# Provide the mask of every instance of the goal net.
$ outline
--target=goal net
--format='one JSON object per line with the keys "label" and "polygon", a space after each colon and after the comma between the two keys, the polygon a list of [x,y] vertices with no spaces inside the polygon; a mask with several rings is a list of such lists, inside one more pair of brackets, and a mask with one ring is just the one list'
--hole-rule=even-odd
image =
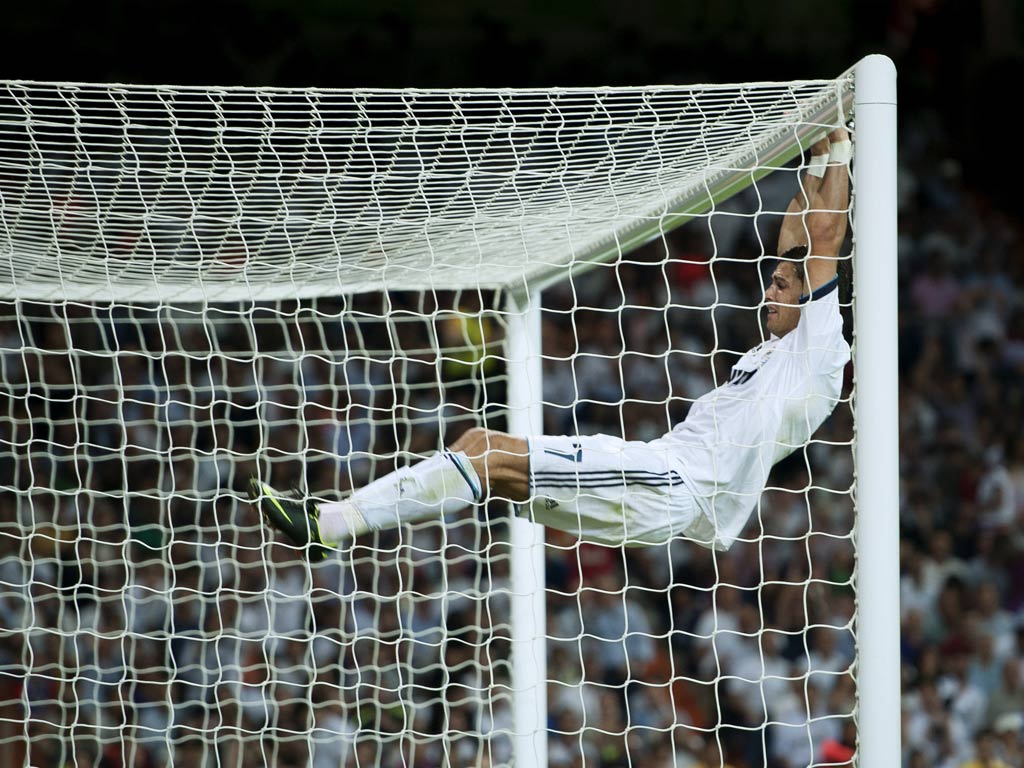
{"label": "goal net", "polygon": [[[710,86],[515,91],[349,91],[160,87],[12,82],[0,84],[0,735],[0,764],[256,766],[817,765],[840,763],[856,729],[852,383],[849,378],[833,415],[808,443],[776,467],[747,527],[729,551],[714,551],[682,538],[653,547],[601,547],[554,530],[538,531],[497,498],[450,516],[367,535],[318,564],[264,526],[245,496],[249,476],[332,500],[438,450],[473,426],[649,440],[666,433],[762,334],[759,311],[775,235],[810,144],[851,115],[853,76],[831,80]],[[534,625],[516,618],[524,600]]]}

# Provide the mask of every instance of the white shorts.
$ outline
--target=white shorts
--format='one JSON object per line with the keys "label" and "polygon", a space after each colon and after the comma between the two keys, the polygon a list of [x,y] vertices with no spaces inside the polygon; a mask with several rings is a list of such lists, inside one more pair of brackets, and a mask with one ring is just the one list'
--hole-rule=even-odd
{"label": "white shorts", "polygon": [[714,539],[714,528],[700,510],[684,480],[684,471],[670,449],[670,443],[628,441],[605,435],[588,436],[538,436],[529,438],[530,499],[525,505],[534,521],[575,535],[584,540],[609,546],[662,544],[681,536],[692,539],[699,544],[710,547]]}

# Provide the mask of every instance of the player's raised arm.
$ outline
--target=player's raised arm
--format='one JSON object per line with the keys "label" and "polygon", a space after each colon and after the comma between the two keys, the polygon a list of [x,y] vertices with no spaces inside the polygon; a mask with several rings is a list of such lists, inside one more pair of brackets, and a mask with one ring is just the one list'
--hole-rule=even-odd
{"label": "player's raised arm", "polygon": [[806,226],[810,241],[808,256],[806,260],[807,295],[834,279],[837,273],[838,256],[846,235],[848,225],[850,180],[848,166],[852,149],[848,133],[845,128],[838,128],[830,134],[829,162],[820,183],[815,191],[810,194],[806,216]]}
{"label": "player's raised arm", "polygon": [[781,255],[795,247],[808,244],[808,238],[805,217],[810,197],[817,194],[828,165],[830,143],[828,137],[823,137],[811,147],[809,161],[803,172],[797,192],[788,206],[783,218],[779,233],[776,255]]}
{"label": "player's raised arm", "polygon": [[805,263],[807,281],[804,292],[806,296],[835,278],[837,271],[837,257],[845,237],[848,224],[849,190],[850,181],[848,168],[852,147],[846,128],[837,128],[828,137],[817,142],[811,147],[811,159],[801,182],[801,187],[788,207],[780,229],[777,253],[781,255],[798,246],[808,246],[808,256]]}

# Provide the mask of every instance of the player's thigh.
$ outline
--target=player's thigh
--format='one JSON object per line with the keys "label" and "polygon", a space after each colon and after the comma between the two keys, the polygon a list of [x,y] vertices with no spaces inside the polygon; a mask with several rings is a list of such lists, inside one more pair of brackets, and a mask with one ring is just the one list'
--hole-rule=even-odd
{"label": "player's thigh", "polygon": [[658,443],[645,443],[604,435],[588,436],[543,436],[530,439],[531,510],[534,520],[595,542],[613,546],[663,543],[690,531],[697,516],[697,509],[692,493],[686,484],[670,446]]}

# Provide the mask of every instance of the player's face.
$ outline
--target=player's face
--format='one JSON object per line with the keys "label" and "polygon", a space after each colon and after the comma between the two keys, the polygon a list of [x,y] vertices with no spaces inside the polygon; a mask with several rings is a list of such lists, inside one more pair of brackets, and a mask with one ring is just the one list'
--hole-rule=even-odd
{"label": "player's face", "polygon": [[772,334],[780,338],[796,328],[800,317],[799,300],[802,293],[803,285],[793,262],[779,262],[773,272],[764,296],[766,306],[765,327]]}

